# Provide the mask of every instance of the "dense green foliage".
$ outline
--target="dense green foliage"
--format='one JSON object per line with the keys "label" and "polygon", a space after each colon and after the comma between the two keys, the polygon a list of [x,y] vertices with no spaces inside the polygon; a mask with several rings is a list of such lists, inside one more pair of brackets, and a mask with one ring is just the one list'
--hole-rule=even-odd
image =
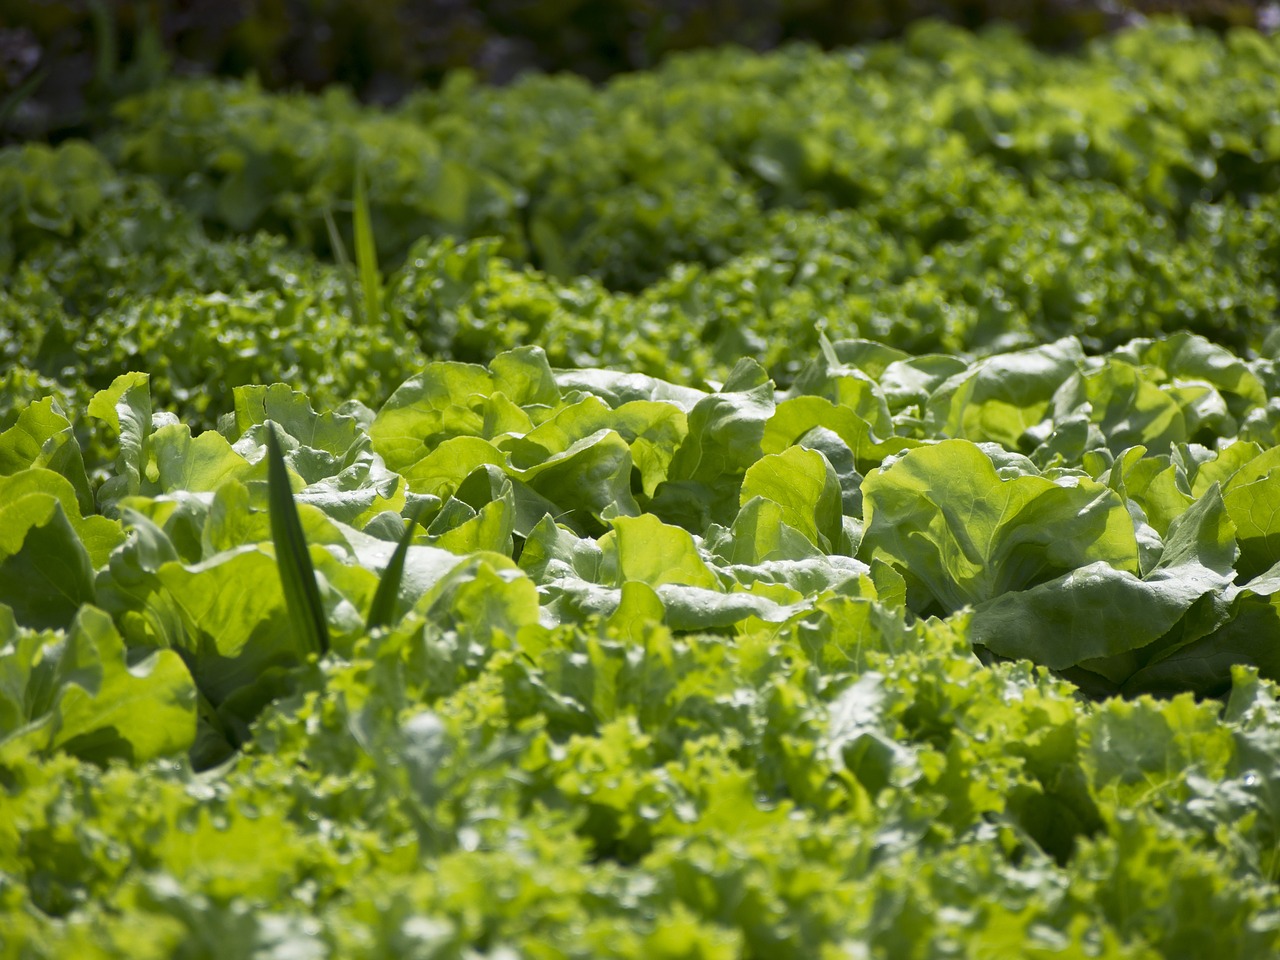
{"label": "dense green foliage", "polygon": [[571,72],[599,81],[620,71],[649,68],[671,52],[734,43],[761,50],[792,40],[815,41],[830,47],[895,36],[921,17],[943,17],[972,29],[993,20],[1011,23],[1037,43],[1059,50],[1115,29],[1143,14],[1176,11],[1212,27],[1263,26],[1268,7],[1254,0],[539,0],[276,0],[236,6],[217,0],[58,0],[7,0],[0,26],[0,136],[64,135],[97,128],[104,106],[120,96],[162,83],[170,66],[184,74],[255,75],[272,88],[315,90],[341,83],[366,100],[385,103],[423,85],[436,86],[451,70],[468,69],[487,81],[503,83],[526,71]]}
{"label": "dense green foliage", "polygon": [[[917,30],[906,43],[835,56],[799,47],[762,58],[731,51],[699,54],[594,91],[573,78],[533,79],[502,92],[458,82],[389,113],[372,112],[335,93],[323,99],[269,96],[243,85],[175,84],[123,107],[123,122],[101,146],[24,147],[0,155],[0,264],[5,265],[6,361],[93,392],[126,368],[153,372],[159,399],[192,423],[211,426],[237,383],[291,381],[323,406],[354,397],[376,405],[430,356],[486,362],[502,349],[538,342],[555,366],[615,366],[692,384],[722,380],[741,355],[758,357],[779,384],[788,385],[819,336],[876,338],[911,352],[996,352],[1076,334],[1090,351],[1185,328],[1240,351],[1262,349],[1280,285],[1280,144],[1273,115],[1280,91],[1277,45],[1245,32],[1224,40],[1168,26],[1105,40],[1084,59],[1051,59],[1002,34],[981,41],[934,26]],[[389,277],[382,324],[353,324],[342,274],[305,253],[331,253],[325,212],[346,232],[359,160],[368,172],[372,227]],[[305,250],[287,252],[258,229],[281,233]]]}
{"label": "dense green foliage", "polygon": [[1167,25],[1106,40],[1080,59],[1047,59],[1003,34],[980,40],[936,27],[858,53],[701,54],[596,91],[566,79],[533,80],[500,93],[460,82],[389,113],[235,86],[182,83],[130,103],[102,142],[0,152],[0,751],[0,957],[954,957],[1263,958],[1280,952],[1280,380],[1274,328],[1280,279],[1280,45],[1251,33],[1215,38]]}

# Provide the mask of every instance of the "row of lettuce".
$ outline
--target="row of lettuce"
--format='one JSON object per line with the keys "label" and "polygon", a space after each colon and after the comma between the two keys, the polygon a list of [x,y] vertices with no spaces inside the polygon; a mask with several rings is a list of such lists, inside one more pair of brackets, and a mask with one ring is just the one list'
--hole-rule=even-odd
{"label": "row of lettuce", "polygon": [[[116,125],[97,143],[0,150],[1,419],[59,385],[77,410],[124,369],[152,371],[158,398],[193,424],[212,426],[239,384],[290,381],[324,406],[354,397],[375,407],[429,358],[487,362],[503,349],[539,343],[556,366],[613,366],[699,387],[723,381],[740,355],[757,356],[780,385],[789,386],[820,336],[874,338],[908,351],[988,354],[1076,335],[1090,352],[1117,347],[1133,338],[1189,329],[1243,354],[1267,350],[1280,282],[1279,50],[1275,39],[1241,31],[1223,38],[1164,23],[1099,41],[1080,57],[1047,57],[1005,33],[977,37],[929,24],[900,42],[834,55],[799,46],[762,57],[731,51],[702,52],[594,89],[571,77],[532,78],[502,90],[456,81],[389,111],[370,110],[336,92],[321,98],[265,94],[248,84],[179,81],[122,105]],[[381,319],[358,323],[334,255],[334,233],[350,242],[351,199],[363,168],[374,237],[389,276]]]}
{"label": "row of lettuce", "polygon": [[[1280,952],[1280,374],[1275,327],[1280,266],[1277,42],[1244,32],[1219,39],[1164,24],[1107,39],[1075,59],[1050,59],[1001,34],[975,38],[930,25],[899,43],[850,52],[703,53],[595,90],[567,78],[532,79],[500,92],[457,81],[389,112],[208,82],[178,83],[127,104],[103,141],[0,151],[0,956],[545,958],[1262,957]],[[298,555],[309,557],[324,645],[296,605]],[[282,496],[301,532],[281,537]]]}
{"label": "row of lettuce", "polygon": [[[722,382],[740,356],[756,356],[780,385],[790,385],[821,336],[877,339],[909,352],[988,355],[1076,334],[1091,352],[1138,337],[1187,329],[1241,352],[1273,352],[1280,265],[1280,220],[1272,206],[1203,205],[1180,229],[1162,221],[1112,187],[1064,185],[1036,199],[1023,191],[1003,197],[1011,207],[970,240],[921,254],[913,232],[887,233],[861,212],[776,211],[756,223],[767,236],[752,250],[713,266],[682,262],[640,293],[612,292],[587,275],[561,281],[506,256],[499,238],[420,240],[386,281],[378,320],[366,323],[352,306],[346,272],[265,234],[216,240],[146,179],[118,172],[93,147],[73,144],[0,153],[0,201],[11,200],[10,228],[38,220],[42,232],[14,238],[15,257],[0,292],[4,385],[0,395],[0,423],[11,422],[15,407],[60,385],[72,406],[80,407],[124,369],[155,373],[157,396],[191,423],[211,426],[230,406],[230,388],[244,383],[293,381],[326,406],[353,397],[375,406],[431,357],[487,363],[497,352],[524,344],[541,344],[557,367],[612,366],[695,386]],[[34,201],[48,193],[47,210]]]}
{"label": "row of lettuce", "polygon": [[[1274,361],[1247,361],[1186,333],[1089,358],[1074,339],[971,363],[854,340],[826,342],[785,392],[747,359],[713,392],[603,369],[554,370],[536,347],[502,353],[488,366],[432,362],[375,410],[355,401],[322,413],[287,385],[240,387],[218,430],[199,431],[154,404],[147,374],[123,375],[79,412],[116,450],[104,468],[53,397],[29,404],[0,438],[0,885],[8,956],[135,956],[142,941],[158,956],[301,955],[786,957],[987,955],[1146,957],[1263,956],[1280,946],[1277,690],[1263,677],[1280,677],[1280,378]],[[267,434],[278,429],[333,647],[317,660],[285,593],[272,532]],[[412,514],[419,524],[405,557],[391,627],[368,631],[368,612]],[[1086,701],[1078,691],[1172,696]]]}

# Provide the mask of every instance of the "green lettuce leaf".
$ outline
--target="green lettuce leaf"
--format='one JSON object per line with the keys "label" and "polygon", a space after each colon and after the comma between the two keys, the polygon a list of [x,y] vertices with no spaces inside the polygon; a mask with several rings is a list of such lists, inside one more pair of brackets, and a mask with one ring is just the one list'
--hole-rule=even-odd
{"label": "green lettuce leaf", "polygon": [[832,465],[823,454],[794,445],[781,453],[766,455],[747,468],[740,491],[740,502],[743,506],[756,496],[781,506],[781,522],[800,532],[823,553],[846,552],[848,545],[843,537],[841,484]]}
{"label": "green lettuce leaf", "polygon": [[427,529],[431,544],[458,554],[487,551],[511,555],[516,518],[516,500],[512,481],[498,468],[490,465],[478,468],[459,485],[454,496],[445,502]]}
{"label": "green lettuce leaf", "polygon": [[1002,480],[988,454],[967,440],[949,440],[911,451],[869,474],[863,485],[866,525],[858,556],[868,563],[879,559],[896,566],[908,581],[908,605],[921,612],[936,606],[946,613],[1048,580],[1095,561],[1119,572],[1138,573],[1139,559],[1133,523],[1123,502],[1112,490],[1088,479],[1068,478],[1061,485],[1039,476],[1024,475]]}
{"label": "green lettuce leaf", "polygon": [[665,524],[650,514],[636,517],[618,517],[613,522],[613,529],[598,541],[603,555],[601,571],[603,580],[619,587],[629,581],[642,582],[655,589],[667,584],[685,585],[715,591],[724,590],[720,580],[704,560],[691,535],[682,528]]}
{"label": "green lettuce leaf", "polygon": [[31,468],[0,479],[0,602],[11,606],[24,626],[39,628],[67,627],[81,604],[94,601],[94,573],[125,538],[119,523],[100,516],[82,517],[73,485],[64,476],[44,468]]}
{"label": "green lettuce leaf", "polygon": [[754,497],[743,504],[731,528],[713,527],[708,531],[707,548],[729,563],[748,564],[779,560],[799,560],[822,555],[822,551],[811,536],[788,524],[787,510],[780,504],[762,497]]}
{"label": "green lettuce leaf", "polygon": [[633,462],[630,447],[619,433],[611,429],[602,429],[578,440],[565,449],[528,468],[515,472],[516,477],[537,495],[556,507],[555,513],[580,530],[602,531],[604,522],[614,516],[636,516],[641,511],[631,491]]}
{"label": "green lettuce leaf", "polygon": [[82,452],[70,422],[54,398],[47,397],[23,407],[13,426],[0,434],[0,476],[10,475],[31,467],[43,467],[63,476],[73,485],[80,513],[86,515],[94,512],[95,505],[85,468]]}
{"label": "green lettuce leaf", "polygon": [[1058,670],[1078,666],[1119,688],[1156,652],[1142,650],[1165,636],[1201,598],[1225,591],[1235,578],[1236,537],[1216,486],[1172,525],[1159,562],[1144,578],[1101,561],[1087,564],[1054,580],[992,599],[976,607],[970,629],[971,642],[1003,657],[1024,657]]}
{"label": "green lettuce leaf", "polygon": [[43,755],[59,749],[102,765],[112,758],[136,764],[158,757],[183,752],[194,742],[196,726],[196,690],[182,661],[173,651],[127,651],[109,616],[89,605],[81,608],[65,632],[39,632],[20,629],[9,609],[0,605],[0,744],[20,740]]}
{"label": "green lettuce leaf", "polygon": [[1097,426],[1107,447],[1114,453],[1136,445],[1142,445],[1157,453],[1166,453],[1173,444],[1190,439],[1187,414],[1180,401],[1194,398],[1181,398],[1160,386],[1140,368],[1118,359],[1108,358],[1097,368],[1076,373],[1054,395],[1054,421],[1066,421],[1077,411],[1087,414],[1089,422]]}
{"label": "green lettuce leaf", "polygon": [[[1268,453],[1241,468],[1225,485],[1223,497],[1227,512],[1235,526],[1241,554],[1238,565],[1238,574],[1245,579],[1251,579],[1280,561],[1280,461]],[[1265,459],[1269,464],[1276,463],[1263,476],[1253,479],[1260,471],[1257,465]]]}
{"label": "green lettuce leaf", "polygon": [[369,429],[374,448],[391,470],[402,471],[419,461],[446,439],[465,436],[492,439],[506,433],[527,434],[535,425],[522,406],[545,407],[559,403],[559,392],[543,352],[537,347],[524,347],[496,357],[488,370],[478,365],[449,362],[435,362],[400,386],[377,414]]}
{"label": "green lettuce leaf", "polygon": [[929,397],[925,410],[924,425],[929,435],[1000,443],[1007,448],[1029,452],[1024,435],[1048,415],[1056,393],[1063,382],[1076,373],[1084,358],[1080,343],[1073,337],[1031,349],[1002,354],[987,358],[950,377],[937,387]]}
{"label": "green lettuce leaf", "polygon": [[765,423],[775,410],[773,386],[762,367],[745,358],[736,367],[720,392],[700,400],[688,414],[688,433],[672,458],[667,481],[656,488],[651,507],[657,515],[693,530],[705,529],[707,522],[729,523],[736,508],[740,486],[747,469],[760,458]]}
{"label": "green lettuce leaf", "polygon": [[1247,664],[1269,679],[1280,678],[1280,610],[1280,563],[1244,585],[1231,586],[1221,593],[1198,601],[1176,631],[1163,641],[1155,655],[1126,681],[1122,691],[1127,695],[1145,693],[1166,695],[1189,690],[1204,696],[1221,696],[1231,688],[1233,668]]}
{"label": "green lettuce leaf", "polygon": [[110,387],[95,394],[88,405],[87,414],[106,423],[118,437],[119,453],[116,462],[116,473],[98,490],[98,500],[105,510],[122,497],[140,492],[149,460],[149,445],[153,427],[149,375],[132,372],[116,377]]}

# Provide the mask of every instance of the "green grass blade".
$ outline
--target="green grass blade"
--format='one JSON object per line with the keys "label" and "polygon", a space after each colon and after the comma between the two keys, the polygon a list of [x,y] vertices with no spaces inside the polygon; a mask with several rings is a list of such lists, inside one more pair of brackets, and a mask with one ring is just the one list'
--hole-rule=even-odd
{"label": "green grass blade", "polygon": [[420,503],[411,511],[406,528],[389,563],[383,573],[369,611],[366,626],[368,631],[372,631],[376,628],[390,626],[401,584],[408,550],[422,510],[422,504]]}
{"label": "green grass blade", "polygon": [[343,278],[351,318],[355,322],[360,322],[360,302],[356,287],[353,267],[350,263],[342,237],[328,205],[323,208],[323,214],[332,250]]}
{"label": "green grass blade", "polygon": [[41,67],[35,71],[22,82],[0,101],[0,132],[7,129],[11,118],[25,101],[44,83],[50,72],[47,67]]}
{"label": "green grass blade", "polygon": [[111,83],[119,63],[119,56],[116,19],[110,5],[103,0],[90,0],[89,7],[95,39],[95,71],[94,80],[99,84],[105,86]]}
{"label": "green grass blade", "polygon": [[269,517],[278,568],[290,617],[303,630],[307,649],[323,655],[330,651],[327,622],[307,544],[290,485],[287,468],[274,423],[267,423]]}
{"label": "green grass blade", "polygon": [[358,162],[356,167],[353,203],[353,225],[356,262],[364,297],[365,324],[372,324],[380,321],[382,296],[381,281],[363,164]]}

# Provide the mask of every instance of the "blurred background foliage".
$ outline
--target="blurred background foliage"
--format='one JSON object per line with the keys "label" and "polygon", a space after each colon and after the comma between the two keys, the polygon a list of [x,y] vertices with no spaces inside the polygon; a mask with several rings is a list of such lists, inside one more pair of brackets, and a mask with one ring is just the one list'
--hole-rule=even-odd
{"label": "blurred background foliage", "polygon": [[0,5],[0,141],[56,139],[93,132],[112,101],[156,84],[170,74],[256,75],[266,88],[314,90],[341,83],[368,102],[391,103],[417,86],[436,84],[450,71],[466,68],[487,82],[504,83],[529,70],[570,71],[594,80],[652,66],[668,52],[731,43],[762,50],[796,38],[831,47],[896,36],[913,20],[932,15],[973,29],[997,19],[1012,23],[1035,43],[1052,48],[1070,47],[1148,14],[1174,12],[1217,30],[1244,25],[1273,30],[1280,15],[1278,4],[1224,0],[5,0]]}

